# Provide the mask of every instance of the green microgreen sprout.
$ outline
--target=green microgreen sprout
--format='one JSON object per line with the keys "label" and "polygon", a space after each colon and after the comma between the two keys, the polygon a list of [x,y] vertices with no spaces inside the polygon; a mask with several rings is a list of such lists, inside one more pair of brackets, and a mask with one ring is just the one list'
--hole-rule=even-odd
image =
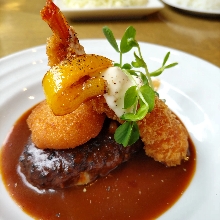
{"label": "green microgreen sprout", "polygon": [[[166,64],[170,54],[169,51],[164,58],[162,65],[159,69],[150,73],[142,55],[139,43],[135,39],[136,34],[136,30],[133,26],[129,26],[126,30],[120,42],[119,47],[113,33],[108,26],[103,27],[103,32],[108,41],[115,50],[119,55],[119,63],[115,63],[114,65],[120,67],[123,71],[133,83],[134,85],[129,88],[126,92],[124,96],[124,109],[132,108],[131,112],[124,114],[119,118],[125,122],[119,126],[116,130],[114,137],[117,143],[121,144],[125,147],[133,144],[138,140],[140,135],[138,126],[137,121],[142,120],[147,114],[153,110],[155,101],[155,96],[159,94],[154,90],[154,88],[151,77],[159,76],[165,69],[170,68],[178,64],[174,63],[167,65]],[[138,53],[134,52],[134,60],[130,63],[123,63],[123,55],[136,48]],[[142,82],[141,86],[135,81],[133,77],[138,77]]]}

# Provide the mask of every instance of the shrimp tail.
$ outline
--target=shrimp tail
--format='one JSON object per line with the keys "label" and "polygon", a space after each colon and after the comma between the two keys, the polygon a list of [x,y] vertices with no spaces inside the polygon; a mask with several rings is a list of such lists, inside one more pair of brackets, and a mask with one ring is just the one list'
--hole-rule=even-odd
{"label": "shrimp tail", "polygon": [[40,13],[43,20],[48,24],[54,34],[51,37],[47,39],[47,49],[46,47],[48,58],[48,63],[50,67],[59,63],[63,60],[68,59],[69,56],[76,55],[80,55],[85,54],[84,49],[82,45],[80,45],[77,35],[73,28],[69,25],[63,14],[58,7],[54,4],[52,0],[47,0],[46,4]]}
{"label": "shrimp tail", "polygon": [[69,30],[69,26],[64,16],[61,12],[59,8],[54,4],[52,0],[47,0],[46,5],[41,11],[41,16],[44,21],[48,24],[55,35],[60,37],[62,39],[63,43],[68,45]]}

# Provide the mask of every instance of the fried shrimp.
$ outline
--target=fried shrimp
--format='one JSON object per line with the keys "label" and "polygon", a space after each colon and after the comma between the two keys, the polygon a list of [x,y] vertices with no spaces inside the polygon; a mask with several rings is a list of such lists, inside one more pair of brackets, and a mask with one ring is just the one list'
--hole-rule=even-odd
{"label": "fried shrimp", "polygon": [[172,166],[179,165],[182,159],[186,159],[187,152],[188,148],[188,134],[185,128],[182,124],[166,105],[162,100],[156,99],[155,107],[151,113],[147,114],[143,120],[139,121],[138,125],[139,125],[140,134],[141,138],[144,143],[145,147],[144,148],[147,155],[154,158],[157,161],[164,163],[168,166]]}
{"label": "fried shrimp", "polygon": [[49,38],[47,40],[47,45],[46,50],[48,57],[48,62],[49,66],[52,66],[56,64],[61,63],[59,62],[66,59],[70,56],[75,55],[81,55],[85,54],[84,49],[82,45],[80,45],[77,35],[73,28],[69,25],[64,16],[61,12],[59,8],[51,1],[53,0],[47,0],[46,5],[41,11],[41,16],[43,20],[47,23],[53,32],[53,35]]}
{"label": "fried shrimp", "polygon": [[[156,98],[155,105],[153,111],[145,116],[145,118],[138,122],[139,129],[141,138],[144,144],[144,148],[147,155],[151,157],[155,160],[163,163],[169,166],[175,166],[180,164],[182,159],[186,159],[187,155],[188,145],[188,134],[185,128],[182,124],[162,100]],[[123,123],[108,106],[103,96],[96,99],[92,99],[93,109],[99,113],[104,113],[110,118],[118,121],[121,123]]]}
{"label": "fried shrimp", "polygon": [[32,132],[31,136],[32,140],[38,148],[62,149],[73,148],[78,146],[97,136],[101,130],[104,122],[105,116],[104,114],[99,114],[93,110],[92,104],[89,101],[82,104],[74,111],[70,114],[63,116],[55,116],[45,101],[43,101],[34,109],[27,120],[28,126]]}

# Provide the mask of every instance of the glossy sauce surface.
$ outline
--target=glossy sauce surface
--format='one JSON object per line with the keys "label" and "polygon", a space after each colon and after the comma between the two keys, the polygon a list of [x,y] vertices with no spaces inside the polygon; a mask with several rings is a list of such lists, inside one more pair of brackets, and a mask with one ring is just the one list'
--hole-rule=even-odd
{"label": "glossy sauce surface", "polygon": [[121,219],[134,219],[132,220],[152,219],[158,217],[172,206],[184,192],[192,179],[195,169],[196,161],[195,148],[190,140],[190,156],[188,161],[183,162],[180,166],[168,168],[148,157],[141,151],[134,155],[130,161],[124,163],[104,178],[100,178],[92,184],[87,186],[74,187],[60,190],[40,192],[28,187],[22,179],[17,170],[19,157],[30,134],[26,120],[31,111],[28,111],[17,121],[6,143],[1,152],[1,167],[2,175],[5,186],[12,197],[19,206],[29,215],[37,219],[78,219],[82,220],[99,219]]}

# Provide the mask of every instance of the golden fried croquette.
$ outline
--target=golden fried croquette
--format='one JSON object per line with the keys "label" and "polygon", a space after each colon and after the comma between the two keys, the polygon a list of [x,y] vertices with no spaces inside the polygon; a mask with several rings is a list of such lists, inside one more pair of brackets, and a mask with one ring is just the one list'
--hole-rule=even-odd
{"label": "golden fried croquette", "polygon": [[[153,158],[157,161],[159,161],[169,166],[173,166],[181,164],[181,160],[186,158],[188,147],[188,134],[185,128],[182,124],[177,118],[169,109],[165,103],[161,99],[156,98],[155,102],[155,106],[152,112],[146,115],[144,119],[138,122],[139,129],[141,138],[144,144],[144,148],[147,155]],[[107,117],[118,121],[121,123],[123,123],[108,106],[103,96],[93,100],[92,103],[95,111],[102,113],[106,113]]]}
{"label": "golden fried croquette", "polygon": [[155,106],[152,112],[146,115],[144,119],[138,122],[140,134],[141,138],[144,143],[145,147],[144,148],[147,155],[154,158],[157,161],[164,163],[168,166],[174,166],[180,164],[182,159],[186,159],[187,152],[188,148],[188,133],[183,125],[171,111],[163,101],[157,98],[155,104]]}
{"label": "golden fried croquette", "polygon": [[105,114],[100,114],[94,111],[90,101],[84,103],[72,113],[62,116],[56,116],[53,114],[46,101],[43,101],[34,109],[28,118],[27,121],[29,127],[32,132],[31,137],[36,146],[43,149],[47,148],[56,149],[60,149],[73,148],[80,145],[97,136],[101,130],[105,119]]}

